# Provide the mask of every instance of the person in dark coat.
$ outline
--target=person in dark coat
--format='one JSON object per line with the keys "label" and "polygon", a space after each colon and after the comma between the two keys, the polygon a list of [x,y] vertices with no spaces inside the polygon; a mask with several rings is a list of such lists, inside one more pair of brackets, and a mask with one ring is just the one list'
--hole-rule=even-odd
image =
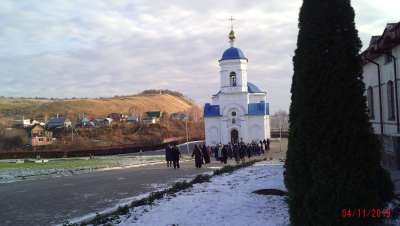
{"label": "person in dark coat", "polygon": [[270,150],[270,141],[269,137],[266,141],[266,149],[267,151]]}
{"label": "person in dark coat", "polygon": [[227,164],[228,154],[228,146],[226,145],[224,145],[222,149],[222,155],[221,162],[224,162],[222,163]]}
{"label": "person in dark coat", "polygon": [[217,156],[218,160],[222,163],[223,162],[223,158],[222,154],[224,146],[225,145],[219,144],[219,146],[217,148]]}
{"label": "person in dark coat", "polygon": [[251,158],[251,154],[253,147],[253,145],[252,144],[248,144],[247,149],[247,155],[249,159]]}
{"label": "person in dark coat", "polygon": [[166,156],[167,167],[172,167],[172,148],[170,144],[168,144],[165,149],[165,158]]}
{"label": "person in dark coat", "polygon": [[192,157],[195,157],[195,164],[196,168],[201,168],[203,161],[203,157],[202,150],[196,145],[195,145],[193,150]]}
{"label": "person in dark coat", "polygon": [[206,164],[210,163],[210,156],[208,150],[208,149],[204,144],[202,147],[202,152],[204,160],[205,165]]}
{"label": "person in dark coat", "polygon": [[263,151],[263,155],[265,152],[266,150],[267,152],[267,142],[264,138],[263,143],[263,148],[264,146]]}
{"label": "person in dark coat", "polygon": [[215,146],[211,149],[213,149],[214,157],[217,162],[219,160],[218,153],[218,146]]}
{"label": "person in dark coat", "polygon": [[263,155],[264,153],[265,146],[261,140],[260,141],[259,148],[260,146],[259,152],[260,150],[259,156],[262,152]]}
{"label": "person in dark coat", "polygon": [[233,147],[233,155],[236,162],[238,165],[240,162],[240,149],[239,145],[235,144]]}
{"label": "person in dark coat", "polygon": [[171,152],[172,154],[172,158],[174,169],[179,168],[180,168],[179,162],[181,154],[178,147],[177,147],[175,143],[174,145]]}
{"label": "person in dark coat", "polygon": [[241,143],[239,149],[239,155],[242,162],[243,164],[245,161],[246,151],[246,147],[244,143]]}
{"label": "person in dark coat", "polygon": [[261,154],[263,145],[261,141],[259,142],[261,143],[257,144],[257,152],[256,153],[258,157],[260,154]]}
{"label": "person in dark coat", "polygon": [[228,156],[231,160],[233,157],[233,144],[231,143],[229,143],[227,147],[228,149],[227,148],[228,152]]}

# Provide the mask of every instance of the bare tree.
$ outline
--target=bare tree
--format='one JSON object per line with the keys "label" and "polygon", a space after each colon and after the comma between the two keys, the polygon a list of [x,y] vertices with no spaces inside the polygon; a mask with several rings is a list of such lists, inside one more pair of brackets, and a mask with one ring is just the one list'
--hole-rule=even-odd
{"label": "bare tree", "polygon": [[271,115],[270,121],[271,123],[271,129],[273,130],[277,130],[282,129],[283,131],[287,131],[289,127],[289,116],[286,110],[280,110]]}

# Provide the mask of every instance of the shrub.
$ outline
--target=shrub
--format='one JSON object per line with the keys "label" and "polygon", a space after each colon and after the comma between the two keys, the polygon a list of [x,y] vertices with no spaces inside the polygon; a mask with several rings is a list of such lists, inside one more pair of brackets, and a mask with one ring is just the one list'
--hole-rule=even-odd
{"label": "shrub", "polygon": [[205,175],[201,174],[197,176],[190,182],[193,184],[208,182],[209,182],[211,177],[210,175]]}
{"label": "shrub", "polygon": [[359,54],[361,44],[354,22],[354,12],[349,0],[332,1],[310,0],[304,0],[299,17],[299,31],[296,51],[293,59],[294,71],[291,91],[290,122],[288,150],[285,166],[285,183],[289,193],[289,213],[292,226],[306,225],[310,226],[331,225],[373,225],[381,219],[373,218],[358,218],[340,219],[341,209],[361,209],[384,208],[386,204],[393,197],[393,187],[390,178],[380,164],[380,144],[373,132],[367,113],[366,100],[364,94],[365,89],[362,80],[361,60]]}

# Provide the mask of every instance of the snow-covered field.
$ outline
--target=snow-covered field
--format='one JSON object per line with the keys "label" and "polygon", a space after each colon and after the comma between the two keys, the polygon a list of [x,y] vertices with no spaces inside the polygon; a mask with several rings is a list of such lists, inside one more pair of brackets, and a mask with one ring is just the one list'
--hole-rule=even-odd
{"label": "snow-covered field", "polygon": [[289,226],[288,209],[287,204],[283,197],[258,195],[251,192],[259,189],[274,188],[282,190],[286,190],[283,182],[283,165],[279,162],[269,162],[265,161],[237,171],[231,174],[226,174],[213,177],[209,183],[195,184],[192,189],[187,190],[177,193],[175,197],[168,197],[155,202],[153,206],[144,206],[138,207],[130,211],[130,213],[111,223],[118,226],[142,225],[159,225],[164,226],[168,225],[203,226],[223,225],[236,226],[244,226],[248,225],[255,226]]}

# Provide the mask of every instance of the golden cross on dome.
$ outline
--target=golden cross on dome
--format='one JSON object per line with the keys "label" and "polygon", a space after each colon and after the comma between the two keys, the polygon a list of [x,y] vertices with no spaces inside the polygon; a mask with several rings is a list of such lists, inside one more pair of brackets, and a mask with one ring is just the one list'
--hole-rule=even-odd
{"label": "golden cross on dome", "polygon": [[231,16],[229,19],[231,23],[231,30],[233,30],[233,21],[236,19]]}
{"label": "golden cross on dome", "polygon": [[232,16],[228,19],[231,21],[231,30],[228,37],[229,37],[230,43],[231,47],[233,47],[235,38],[235,35],[233,29],[233,20],[235,20]]}

